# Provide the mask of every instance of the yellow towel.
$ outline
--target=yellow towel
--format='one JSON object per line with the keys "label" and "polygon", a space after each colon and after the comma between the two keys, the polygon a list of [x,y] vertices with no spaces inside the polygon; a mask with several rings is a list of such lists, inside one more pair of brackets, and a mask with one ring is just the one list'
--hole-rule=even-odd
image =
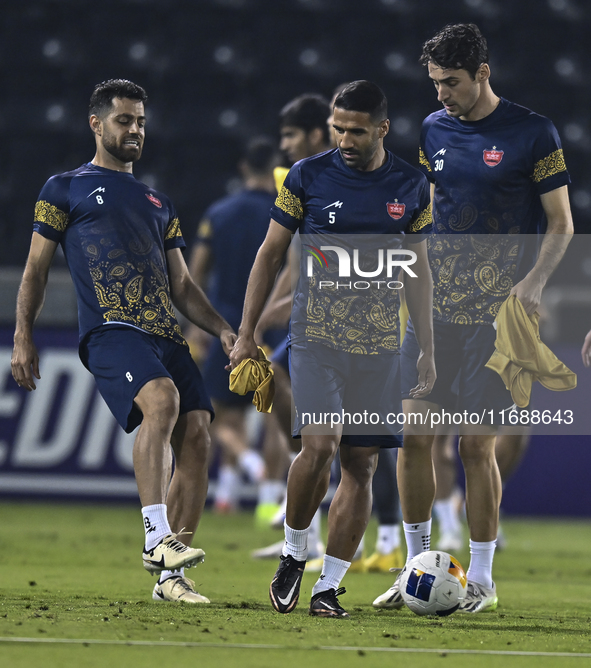
{"label": "yellow towel", "polygon": [[503,303],[496,318],[497,328],[497,335],[495,343],[495,351],[485,366],[499,373],[517,406],[521,408],[529,405],[533,382],[538,381],[549,390],[562,391],[576,388],[577,382],[577,375],[565,366],[540,339],[539,330],[539,314],[535,313],[528,317],[520,301],[513,294]]}
{"label": "yellow towel", "polygon": [[250,358],[243,360],[230,374],[229,389],[237,394],[244,395],[250,391],[254,391],[254,395],[252,403],[256,406],[257,411],[262,412],[270,413],[272,407],[274,395],[274,373],[271,368],[271,364],[262,348],[258,346],[258,353],[259,357],[258,361]]}

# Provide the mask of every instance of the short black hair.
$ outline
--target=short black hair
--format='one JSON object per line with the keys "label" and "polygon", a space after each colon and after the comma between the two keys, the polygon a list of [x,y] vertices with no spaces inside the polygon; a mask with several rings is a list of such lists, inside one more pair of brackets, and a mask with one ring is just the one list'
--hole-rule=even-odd
{"label": "short black hair", "polygon": [[424,43],[420,63],[427,66],[431,62],[443,69],[467,69],[473,80],[481,65],[489,62],[489,56],[487,42],[477,26],[471,22],[466,24],[448,24],[432,38]]}
{"label": "short black hair", "polygon": [[387,119],[388,115],[387,99],[381,88],[374,83],[366,80],[358,80],[347,84],[335,98],[334,107],[350,111],[368,113],[375,124]]}
{"label": "short black hair", "polygon": [[329,101],[321,95],[308,93],[299,96],[287,103],[281,110],[279,116],[279,121],[280,127],[291,126],[303,129],[307,134],[318,127],[322,130],[325,143],[330,142],[329,130],[327,124],[327,120],[331,113]]}
{"label": "short black hair", "polygon": [[148,98],[145,90],[140,86],[128,80],[122,79],[111,79],[96,85],[90,99],[89,110],[89,115],[103,116],[113,107],[113,99],[116,97],[120,99],[126,98],[140,101],[145,104]]}
{"label": "short black hair", "polygon": [[278,153],[276,144],[272,139],[266,136],[261,136],[251,139],[246,146],[243,155],[243,159],[246,165],[256,174],[264,174],[272,172],[273,168],[278,164]]}

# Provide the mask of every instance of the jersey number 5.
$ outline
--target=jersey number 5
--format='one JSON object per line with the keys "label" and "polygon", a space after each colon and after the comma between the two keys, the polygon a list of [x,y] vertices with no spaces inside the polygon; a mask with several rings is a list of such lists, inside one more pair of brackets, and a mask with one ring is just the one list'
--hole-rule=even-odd
{"label": "jersey number 5", "polygon": [[328,215],[329,215],[329,222],[330,224],[334,224],[336,219],[336,214],[334,211],[330,211]]}

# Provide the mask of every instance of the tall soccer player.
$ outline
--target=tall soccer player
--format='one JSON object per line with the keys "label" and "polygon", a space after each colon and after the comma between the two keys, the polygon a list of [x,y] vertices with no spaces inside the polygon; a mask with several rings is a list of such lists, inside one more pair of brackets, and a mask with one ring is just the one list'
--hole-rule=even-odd
{"label": "tall soccer player", "polygon": [[[494,320],[503,301],[514,294],[529,315],[536,311],[547,280],[565,252],[573,231],[567,188],[569,180],[557,131],[548,119],[496,95],[490,85],[491,72],[486,41],[475,24],[448,25],[423,45],[422,60],[444,108],[428,116],[423,123],[420,146],[420,166],[431,183],[433,211],[433,234],[429,242],[429,258],[433,275],[435,358],[438,377],[430,396],[410,398],[418,350],[412,321],[407,330],[402,349],[403,404],[405,412],[452,411],[494,415],[489,426],[472,434],[467,426],[461,427],[459,450],[466,476],[466,505],[471,551],[467,594],[460,611],[474,613],[496,609],[498,598],[491,573],[498,529],[501,483],[495,453],[496,428],[502,411],[511,408],[514,401],[498,375],[484,366],[494,351],[495,335]],[[430,547],[431,513],[435,491],[431,449],[434,436],[406,431],[398,466],[398,478],[409,559]],[[502,237],[491,243],[491,235],[543,235],[539,254],[529,265],[510,254],[498,253]],[[391,588],[373,602],[375,607],[400,608],[403,604],[397,580]],[[477,235],[484,235],[483,258]],[[457,399],[450,405],[453,384]]]}
{"label": "tall soccer player", "polygon": [[[216,312],[190,276],[180,250],[185,246],[175,210],[168,197],[133,178],[133,164],[141,157],[145,136],[145,90],[128,80],[113,79],[96,86],[90,100],[89,123],[95,137],[96,153],[92,161],[74,170],[51,177],[41,191],[36,207],[31,247],[18,296],[12,367],[15,382],[29,391],[36,390],[35,378],[39,379],[39,358],[33,339],[33,325],[42,308],[49,269],[58,244],[62,246],[77,293],[81,361],[94,376],[100,392],[119,424],[129,433],[139,426],[132,457],[142,508],[145,541],[142,558],[145,569],[160,576],[153,590],[154,600],[208,603],[208,599],[194,590],[194,583],[184,576],[184,569],[203,561],[204,551],[188,546],[202,514],[207,492],[209,435],[207,430],[214,411],[173,311],[173,304],[192,322],[220,339],[227,354],[236,340],[230,325]],[[175,472],[170,480],[170,444],[175,456]]]}
{"label": "tall soccer player", "polygon": [[[362,396],[380,394],[393,412],[399,404],[397,293],[388,287],[363,296],[345,284],[343,292],[326,293],[316,301],[315,283],[308,284],[305,272],[301,272],[292,312],[290,350],[292,388],[296,412],[294,432],[302,437],[302,448],[289,470],[284,545],[280,563],[270,587],[271,604],[278,612],[288,613],[295,609],[308,553],[307,537],[311,520],[327,490],[331,464],[340,445],[342,477],[329,510],[328,542],[321,575],[311,591],[310,615],[336,618],[349,617],[337,599],[344,591],[339,587],[365,530],[371,511],[371,482],[380,446],[398,447],[397,436],[343,434],[343,426],[326,423],[319,429],[303,420],[307,411],[317,414],[336,413],[346,410],[348,393],[357,390]],[[416,274],[427,280],[408,280],[406,294],[422,353],[419,363],[419,380],[412,396],[429,394],[436,376],[432,360],[432,289],[423,234],[430,229],[431,215],[427,181],[421,173],[385,149],[382,143],[389,129],[386,98],[380,88],[369,81],[356,81],[346,86],[335,99],[333,125],[336,135],[337,149],[297,162],[287,176],[272,211],[270,227],[250,275],[239,336],[230,357],[232,367],[257,354],[253,333],[294,231],[304,235],[357,235],[360,244],[365,235],[395,234],[399,244],[410,244],[416,257]]]}

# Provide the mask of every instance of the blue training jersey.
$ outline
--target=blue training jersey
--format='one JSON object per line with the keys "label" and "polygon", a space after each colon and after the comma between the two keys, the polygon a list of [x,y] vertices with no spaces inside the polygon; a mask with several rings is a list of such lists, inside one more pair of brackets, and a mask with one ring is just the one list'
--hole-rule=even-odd
{"label": "blue training jersey", "polygon": [[[390,288],[388,282],[375,282],[367,290],[363,281],[333,281],[336,287],[323,289],[323,282],[315,277],[310,281],[306,254],[309,244],[316,251],[315,244],[310,244],[309,235],[325,235],[336,244],[364,244],[361,235],[377,239],[383,235],[388,239],[389,248],[400,248],[406,240],[420,242],[431,229],[431,212],[428,182],[419,171],[387,150],[385,163],[375,171],[365,172],[348,167],[344,162],[338,148],[297,162],[290,171],[271,210],[271,218],[293,232],[300,231],[303,248],[299,283],[294,299],[291,327],[291,342],[316,341],[334,349],[360,354],[372,354],[397,351],[399,347],[399,290]],[[326,261],[326,278],[335,278],[336,263]],[[351,240],[351,235],[359,235],[359,241]]]}
{"label": "blue training jersey", "polygon": [[170,296],[166,251],[185,247],[175,209],[167,197],[135,179],[132,174],[107,169],[88,163],[79,168],[50,178],[41,191],[35,209],[34,230],[44,237],[61,244],[74,284],[78,300],[79,332],[81,342],[95,327],[110,323],[117,323],[135,327],[186,345],[174,312]]}
{"label": "blue training jersey", "polygon": [[[498,107],[484,119],[472,122],[451,117],[443,109],[432,114],[423,121],[419,153],[420,166],[425,175],[435,185],[433,203],[433,236],[429,240],[429,253],[434,283],[434,318],[444,321],[468,324],[487,324],[493,322],[500,307],[512,288],[531,268],[535,259],[535,245],[532,241],[511,239],[511,235],[536,235],[545,232],[547,222],[539,196],[570,183],[558,134],[550,120],[523,107],[501,98]],[[507,235],[492,243],[487,235]],[[466,235],[463,239],[449,235]]]}
{"label": "blue training jersey", "polygon": [[206,212],[197,232],[197,242],[208,244],[212,255],[212,262],[209,280],[208,295],[213,305],[232,326],[237,328],[240,322],[248,278],[258,250],[264,240],[269,224],[269,210],[277,195],[261,190],[244,190],[236,194],[225,197],[213,203]]}

